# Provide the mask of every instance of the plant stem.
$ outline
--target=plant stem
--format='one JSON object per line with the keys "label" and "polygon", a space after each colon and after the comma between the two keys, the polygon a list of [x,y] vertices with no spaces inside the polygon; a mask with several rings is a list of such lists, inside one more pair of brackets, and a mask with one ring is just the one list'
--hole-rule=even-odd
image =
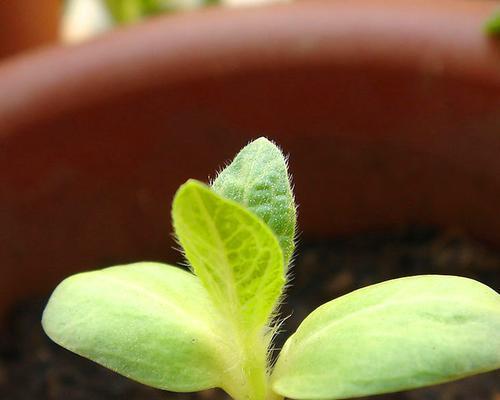
{"label": "plant stem", "polygon": [[266,400],[282,400],[285,398],[282,396],[277,394],[270,389],[270,387],[268,387],[268,391],[267,393]]}
{"label": "plant stem", "polygon": [[267,372],[267,349],[268,341],[261,332],[243,332],[239,331],[238,347],[240,354],[235,357],[240,359],[228,374],[226,381],[226,385],[223,389],[235,400],[282,400],[281,396],[277,395],[270,390],[269,383],[269,378]]}

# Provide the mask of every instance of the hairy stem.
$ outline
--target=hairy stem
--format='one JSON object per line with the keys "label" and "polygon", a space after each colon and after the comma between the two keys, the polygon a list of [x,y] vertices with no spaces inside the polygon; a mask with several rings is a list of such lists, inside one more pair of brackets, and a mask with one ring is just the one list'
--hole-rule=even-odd
{"label": "hairy stem", "polygon": [[283,398],[270,390],[269,382],[267,356],[267,348],[269,341],[262,332],[241,332],[241,329],[238,335],[238,343],[236,347],[240,352],[237,356],[237,361],[233,363],[234,367],[229,370],[224,389],[230,396],[236,400],[280,400]]}

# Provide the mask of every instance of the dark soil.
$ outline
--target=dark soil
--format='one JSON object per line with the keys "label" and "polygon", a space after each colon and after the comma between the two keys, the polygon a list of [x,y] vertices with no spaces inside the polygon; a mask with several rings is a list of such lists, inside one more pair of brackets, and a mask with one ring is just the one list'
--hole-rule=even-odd
{"label": "dark soil", "polygon": [[[361,235],[339,239],[315,241],[302,240],[295,263],[293,286],[289,291],[288,302],[284,307],[284,315],[291,314],[285,324],[286,334],[278,340],[278,346],[289,333],[293,331],[307,314],[322,303],[363,286],[389,279],[403,276],[432,273],[461,275],[477,279],[498,291],[500,287],[500,252],[495,252],[457,232],[440,232],[433,229],[413,228],[396,232]],[[10,312],[7,331],[0,332],[0,400],[104,400],[125,399],[129,400],[180,399],[227,399],[221,391],[213,390],[192,394],[176,394],[152,389],[124,378],[59,347],[48,340],[42,331],[39,322],[45,299],[36,299],[20,304]],[[500,400],[500,372],[494,372],[443,385],[395,394],[370,397],[381,400]]]}

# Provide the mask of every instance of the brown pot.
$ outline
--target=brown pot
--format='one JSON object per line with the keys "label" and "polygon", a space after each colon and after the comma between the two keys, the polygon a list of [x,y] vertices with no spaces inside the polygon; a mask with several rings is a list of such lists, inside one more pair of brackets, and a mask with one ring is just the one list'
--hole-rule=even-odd
{"label": "brown pot", "polygon": [[6,0],[0,2],[0,59],[29,49],[56,42],[58,38],[61,9],[62,0]]}
{"label": "brown pot", "polygon": [[169,215],[172,196],[178,186],[190,177],[205,180],[250,139],[264,134],[277,141],[291,157],[303,236],[331,235],[412,223],[458,226],[483,239],[500,244],[500,43],[483,36],[481,24],[495,6],[494,2],[456,0],[405,2],[398,0],[334,1],[330,0],[243,10],[216,10],[163,18],[112,34],[94,42],[73,48],[59,47],[5,64],[0,71],[0,212],[1,308],[32,291],[46,291],[64,276],[78,270],[143,259],[171,259],[173,243]]}

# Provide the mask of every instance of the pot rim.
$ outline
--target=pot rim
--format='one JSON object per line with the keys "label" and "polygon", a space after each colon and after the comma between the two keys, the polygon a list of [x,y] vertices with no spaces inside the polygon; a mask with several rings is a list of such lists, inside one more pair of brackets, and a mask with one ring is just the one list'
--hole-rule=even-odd
{"label": "pot rim", "polygon": [[[159,81],[164,86],[193,80],[214,79],[256,71],[298,68],[305,65],[312,66],[345,65],[404,71],[410,74],[427,73],[434,77],[446,76],[459,82],[470,81],[496,91],[500,90],[500,42],[487,37],[482,28],[484,21],[497,6],[495,1],[444,0],[437,2],[430,0],[411,2],[396,0],[314,0],[310,1],[242,9],[212,9],[159,17],[138,25],[117,30],[92,41],[76,46],[61,45],[13,58],[0,66],[0,138],[22,126],[26,109],[35,110],[30,121],[41,120],[107,99],[154,88]],[[55,96],[60,99],[56,107],[47,100]]]}

